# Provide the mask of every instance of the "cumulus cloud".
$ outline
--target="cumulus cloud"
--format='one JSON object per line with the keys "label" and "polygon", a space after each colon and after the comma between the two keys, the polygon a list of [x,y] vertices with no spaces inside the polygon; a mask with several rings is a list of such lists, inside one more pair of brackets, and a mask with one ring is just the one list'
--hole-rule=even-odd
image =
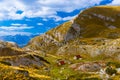
{"label": "cumulus cloud", "polygon": [[19,35],[17,34],[22,35],[27,35],[28,36],[32,34],[33,33],[23,31],[27,29],[32,29],[34,27],[30,26],[27,26],[27,24],[24,24],[12,23],[11,26],[0,26],[0,36],[5,36],[12,35],[10,36]]}
{"label": "cumulus cloud", "polygon": [[109,4],[112,5],[120,5],[120,0],[114,0]]}
{"label": "cumulus cloud", "polygon": [[53,0],[55,1],[49,0],[38,0],[38,1],[40,4],[46,6],[44,7],[48,7],[52,10],[55,11],[59,11],[70,12],[76,9],[84,8],[87,7],[92,6],[96,4],[98,4],[102,1],[104,0],[74,0],[76,1],[72,0]]}
{"label": "cumulus cloud", "polygon": [[32,29],[34,27],[30,26],[27,26],[27,24],[24,24],[12,23],[11,26],[0,26],[0,30],[1,30],[5,31],[3,30],[11,31],[16,31],[28,29]]}
{"label": "cumulus cloud", "polygon": [[[4,20],[9,19],[7,20],[11,19],[15,20],[22,19],[25,17],[30,18],[38,17],[45,18],[53,18],[58,19],[56,18],[57,14],[57,11],[70,12],[74,11],[76,9],[86,8],[87,7],[96,5],[94,4],[98,4],[102,1],[104,0],[53,0],[55,1],[51,0],[28,0],[30,1],[26,0],[1,0],[0,2],[0,6],[3,6],[0,9],[0,20]],[[17,13],[17,11],[22,11],[22,13],[20,14]],[[57,18],[60,19],[60,17]]]}
{"label": "cumulus cloud", "polygon": [[21,10],[23,10],[24,12],[25,6],[22,2],[21,2],[18,0],[10,0],[12,1],[5,0],[1,0],[0,3],[1,8],[0,9],[0,20],[7,19],[21,19],[25,16],[24,15],[16,14],[16,11]]}

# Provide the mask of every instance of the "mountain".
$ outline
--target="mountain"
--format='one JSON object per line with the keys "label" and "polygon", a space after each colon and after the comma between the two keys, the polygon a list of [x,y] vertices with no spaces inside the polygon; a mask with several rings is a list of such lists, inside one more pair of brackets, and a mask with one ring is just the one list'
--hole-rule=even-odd
{"label": "mountain", "polygon": [[[32,38],[26,46],[22,48],[19,48],[15,43],[9,42],[5,42],[1,41],[0,44],[0,56],[1,54],[0,61],[0,74],[1,72],[0,79],[2,80],[6,79],[7,80],[19,79],[30,80],[79,80],[119,80],[120,78],[120,22],[120,6],[97,6],[85,10],[81,12],[75,18],[56,27],[41,35]],[[22,42],[23,40],[24,39],[20,40]]]}
{"label": "mountain", "polygon": [[29,35],[31,36],[23,35],[18,35],[10,36],[12,35],[8,36],[0,36],[0,40],[7,41],[11,41],[16,43],[20,46],[18,47],[22,47],[26,45],[30,39],[36,36],[39,36],[37,34],[35,35]]}
{"label": "mountain", "polygon": [[[108,52],[109,53],[110,45],[106,45],[110,43],[108,42],[115,41],[116,43],[116,39],[120,38],[120,11],[119,6],[96,6],[98,7],[93,7],[85,10],[83,11],[75,18],[74,19],[64,23],[61,25],[57,27],[50,30],[44,34],[36,37],[32,39],[26,47],[35,50],[41,50],[47,53],[57,54],[61,54],[68,53],[68,54],[73,53],[90,53],[90,54],[94,53],[96,54]],[[76,50],[77,47],[79,50],[80,51],[75,52]],[[115,46],[117,51],[118,46]],[[92,48],[93,50],[90,49]],[[73,51],[68,51],[71,50]],[[84,49],[85,47],[85,51]],[[112,44],[111,45],[112,47]]]}

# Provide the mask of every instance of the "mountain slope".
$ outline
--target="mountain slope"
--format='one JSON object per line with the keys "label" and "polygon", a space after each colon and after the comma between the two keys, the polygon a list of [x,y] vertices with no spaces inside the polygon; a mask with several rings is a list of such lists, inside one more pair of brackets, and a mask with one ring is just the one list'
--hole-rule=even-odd
{"label": "mountain slope", "polygon": [[[78,17],[78,18],[75,19],[75,23],[79,24],[80,25],[82,30],[81,31],[81,35],[84,37],[101,37],[112,38],[116,38],[120,36],[119,33],[120,27],[119,27],[120,25],[119,20],[120,22],[119,16],[120,18],[120,13],[119,13],[120,11],[119,6],[101,6],[97,7],[94,7],[86,10],[81,13]],[[116,35],[118,36],[115,36]]]}
{"label": "mountain slope", "polygon": [[[69,48],[71,41],[73,42],[74,40],[74,43],[77,42],[76,44],[84,39],[86,39],[86,42],[87,43],[89,43],[90,40],[88,40],[91,38],[100,38],[100,40],[105,39],[107,40],[112,39],[116,39],[120,37],[120,18],[120,6],[99,6],[91,8],[85,10],[79,14],[76,18],[61,25],[51,30],[40,36],[38,36],[32,39],[26,47],[35,50],[42,50],[43,52],[56,53],[59,48],[67,44]],[[99,41],[95,43],[98,44],[99,44]],[[96,39],[95,40],[93,39],[93,44]],[[105,43],[104,41],[101,43]],[[87,39],[85,38],[89,38],[89,39]]]}

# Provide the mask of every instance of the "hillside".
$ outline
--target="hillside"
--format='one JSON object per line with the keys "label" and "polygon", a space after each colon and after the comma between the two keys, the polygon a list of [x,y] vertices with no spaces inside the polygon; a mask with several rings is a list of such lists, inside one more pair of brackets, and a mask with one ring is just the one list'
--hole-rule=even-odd
{"label": "hillside", "polygon": [[62,46],[66,46],[66,44],[70,47],[69,45],[73,43],[74,43],[76,47],[76,43],[77,44],[81,45],[85,43],[86,45],[90,43],[93,44],[101,44],[101,45],[108,42],[108,44],[110,40],[114,40],[115,39],[120,38],[120,22],[119,16],[120,18],[120,11],[119,6],[99,6],[91,8],[90,8],[81,12],[76,18],[61,25],[51,30],[40,36],[38,36],[32,39],[26,47],[35,50],[42,50],[44,52],[56,53],[58,49],[62,47]]}
{"label": "hillside", "polygon": [[49,80],[50,77],[44,72],[43,73],[44,69],[44,68],[48,68],[48,67],[50,63],[41,56],[37,54],[36,54],[32,51],[25,51],[21,48],[18,47],[16,43],[12,42],[8,42],[0,41],[0,69],[1,67],[0,71],[1,75],[0,76],[0,80],[22,80],[20,79],[29,80],[34,80],[43,79],[47,79]]}

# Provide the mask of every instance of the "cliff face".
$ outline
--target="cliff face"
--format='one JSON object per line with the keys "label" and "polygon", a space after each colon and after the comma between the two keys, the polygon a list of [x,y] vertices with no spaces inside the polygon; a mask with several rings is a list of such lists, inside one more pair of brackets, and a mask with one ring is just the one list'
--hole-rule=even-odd
{"label": "cliff face", "polygon": [[[32,39],[26,47],[34,50],[41,50],[46,53],[48,52],[51,53],[63,54],[66,53],[70,54],[71,53],[89,53],[93,55],[99,54],[102,53],[114,53],[119,52],[118,45],[112,45],[118,41],[119,43],[120,33],[120,11],[119,6],[98,6],[100,7],[96,7],[90,8],[81,12],[76,18],[65,23],[51,30],[40,36],[38,36]],[[112,52],[111,50],[112,48]],[[110,43],[112,44],[109,44]]]}

